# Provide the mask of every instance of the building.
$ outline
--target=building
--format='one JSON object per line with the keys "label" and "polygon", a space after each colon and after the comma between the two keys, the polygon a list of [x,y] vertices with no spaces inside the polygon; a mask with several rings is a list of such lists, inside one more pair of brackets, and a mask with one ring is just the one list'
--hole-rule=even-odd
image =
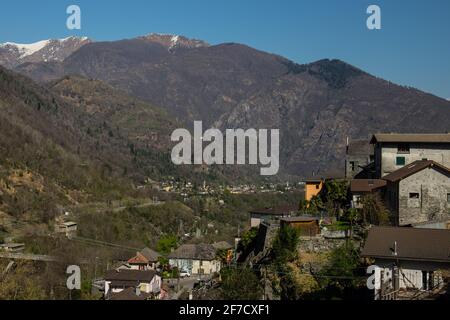
{"label": "building", "polygon": [[403,167],[383,177],[387,182],[385,195],[386,203],[392,215],[394,224],[398,226],[403,226],[427,222],[442,221],[450,218],[450,169],[432,160],[419,160]]}
{"label": "building", "polygon": [[444,285],[441,270],[448,270],[450,266],[450,230],[422,229],[390,227],[373,227],[369,232],[361,256],[365,258],[369,258],[374,261],[374,287],[376,299],[388,299],[387,296],[398,299],[402,297],[407,298],[417,297],[419,295],[432,295],[442,290]]}
{"label": "building", "polygon": [[314,237],[320,235],[320,218],[316,217],[298,216],[300,217],[289,217],[280,219],[280,225],[281,227],[285,226],[289,226],[294,228],[298,230],[301,237]]}
{"label": "building", "polygon": [[135,254],[137,255],[133,257],[127,261],[127,263],[133,271],[134,270],[156,270],[157,267],[159,263],[159,259],[161,255],[155,251],[149,248],[145,248]]}
{"label": "building", "polygon": [[374,149],[372,145],[369,140],[354,140],[350,141],[347,137],[346,157],[345,170],[345,175],[346,179],[364,179],[373,178],[374,174],[373,170],[374,154]]}
{"label": "building", "polygon": [[56,229],[57,233],[65,234],[65,236],[69,238],[77,235],[77,227],[78,227],[76,222],[69,221],[67,222],[62,222],[57,225]]}
{"label": "building", "polygon": [[169,261],[169,265],[174,268],[178,268],[178,270],[188,272],[192,275],[202,275],[200,274],[210,275],[219,272],[221,268],[221,262],[216,256],[217,250],[211,244],[184,244],[168,255]]}
{"label": "building", "polygon": [[365,195],[373,193],[379,191],[383,190],[387,184],[386,180],[378,179],[354,179],[350,181],[350,190],[352,197],[352,202],[351,204],[352,208],[361,209],[363,206],[361,202],[361,198]]}
{"label": "building", "polygon": [[324,184],[324,179],[320,178],[310,178],[305,181],[305,200],[310,202],[312,198],[319,195],[323,188]]}
{"label": "building", "polygon": [[279,224],[279,220],[282,218],[298,215],[299,207],[293,206],[277,206],[279,207],[274,207],[258,209],[250,211],[250,221],[251,227],[258,227],[262,222]]}
{"label": "building", "polygon": [[401,168],[418,160],[432,160],[446,167],[450,167],[450,134],[375,134],[371,140],[371,144],[374,145],[374,154],[376,178],[381,178]]}
{"label": "building", "polygon": [[153,270],[140,271],[138,270],[112,270],[107,272],[105,279],[105,298],[109,299],[115,294],[120,293],[125,290],[133,290],[138,295],[143,294],[150,295],[155,298],[159,298],[161,292],[162,278]]}
{"label": "building", "polygon": [[25,249],[25,244],[23,243],[6,243],[0,245],[0,251],[2,251],[10,253],[19,253],[24,251]]}

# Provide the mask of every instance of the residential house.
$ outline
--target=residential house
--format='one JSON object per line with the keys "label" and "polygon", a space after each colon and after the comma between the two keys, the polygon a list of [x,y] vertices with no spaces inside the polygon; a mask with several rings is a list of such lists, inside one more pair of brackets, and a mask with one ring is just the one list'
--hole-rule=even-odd
{"label": "residential house", "polygon": [[216,255],[217,251],[212,244],[184,244],[168,255],[170,266],[178,268],[179,270],[186,271],[193,275],[197,275],[201,274],[210,275],[219,272],[221,268],[221,263]]}
{"label": "residential house", "polygon": [[281,227],[285,226],[289,226],[294,228],[298,230],[301,237],[314,237],[320,235],[320,218],[318,217],[296,216],[298,217],[288,217],[280,219],[280,225]]}
{"label": "residential house", "polygon": [[376,178],[381,178],[401,168],[418,160],[432,160],[446,167],[450,167],[450,134],[376,134],[372,137],[371,142],[374,146],[374,154]]}
{"label": "residential house", "polygon": [[374,172],[373,168],[374,156],[374,149],[369,140],[354,140],[350,141],[347,137],[346,157],[345,170],[345,175],[346,179],[364,179],[373,178]]}
{"label": "residential house", "polygon": [[450,169],[432,160],[418,160],[395,171],[383,177],[387,182],[385,196],[387,206],[391,212],[394,224],[398,226],[403,226],[420,223],[446,220],[450,219]]}
{"label": "residential house", "polygon": [[133,289],[137,293],[150,295],[158,299],[161,293],[162,278],[153,270],[139,271],[141,270],[124,270],[120,269],[118,270],[111,270],[107,272],[105,279],[105,296],[108,300],[113,294],[116,294],[128,289],[129,290]]}
{"label": "residential house", "polygon": [[323,178],[313,177],[314,178],[310,178],[305,181],[305,200],[310,202],[312,198],[319,195],[323,188],[324,184],[324,180]]}
{"label": "residential house", "polygon": [[258,227],[262,222],[279,224],[280,218],[283,218],[293,216],[297,214],[300,208],[296,206],[279,206],[277,207],[273,207],[257,209],[250,211],[250,221],[251,227]]}
{"label": "residential house", "polygon": [[374,261],[374,279],[375,299],[410,298],[425,294],[429,295],[439,293],[443,288],[443,281],[441,270],[448,270],[450,266],[450,230],[423,229],[390,227],[372,227],[369,232],[361,256],[365,258],[369,258]]}
{"label": "residential house", "polygon": [[352,208],[361,209],[363,206],[361,202],[361,198],[366,195],[379,191],[383,190],[387,184],[386,180],[378,179],[354,179],[350,181],[350,190],[352,197]]}
{"label": "residential house", "polygon": [[155,251],[149,248],[144,248],[144,249],[136,253],[136,255],[128,260],[127,263],[133,271],[134,270],[156,270],[157,267],[159,262],[159,257],[160,259],[161,255]]}

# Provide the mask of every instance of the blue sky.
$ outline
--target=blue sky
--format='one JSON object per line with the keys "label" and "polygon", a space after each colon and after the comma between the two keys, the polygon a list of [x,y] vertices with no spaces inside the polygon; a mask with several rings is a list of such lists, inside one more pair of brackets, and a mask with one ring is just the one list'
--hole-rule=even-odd
{"label": "blue sky", "polygon": [[[386,0],[382,1],[350,0],[136,0],[84,0],[80,1],[54,0],[1,0],[0,5],[0,42],[8,41],[26,43],[49,38],[61,38],[72,35],[82,35],[98,40],[113,40],[133,37],[153,32],[180,34],[208,41],[211,45],[226,42],[243,43],[261,50],[279,54],[300,63],[312,62],[324,58],[336,58],[341,59],[375,75],[400,84],[412,86],[445,98],[450,98],[450,0]],[[82,30],[74,32],[66,28],[66,7],[71,4],[80,5],[82,12]],[[382,30],[371,31],[366,28],[366,9],[371,4],[380,5],[382,12]]]}

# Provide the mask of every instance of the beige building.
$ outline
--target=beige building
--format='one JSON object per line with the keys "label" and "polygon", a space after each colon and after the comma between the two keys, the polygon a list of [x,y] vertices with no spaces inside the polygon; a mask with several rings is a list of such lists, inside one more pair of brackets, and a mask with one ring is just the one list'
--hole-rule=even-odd
{"label": "beige building", "polygon": [[213,245],[205,244],[186,244],[181,246],[176,250],[168,255],[170,267],[176,267],[181,271],[188,272],[192,275],[197,275],[201,274],[210,275],[219,272],[221,268],[221,262],[216,256],[217,251]]}
{"label": "beige building", "polygon": [[401,168],[418,160],[432,160],[442,165],[450,168],[450,134],[375,134],[372,138],[371,142],[374,146],[374,150],[375,169],[376,177],[381,178]]}

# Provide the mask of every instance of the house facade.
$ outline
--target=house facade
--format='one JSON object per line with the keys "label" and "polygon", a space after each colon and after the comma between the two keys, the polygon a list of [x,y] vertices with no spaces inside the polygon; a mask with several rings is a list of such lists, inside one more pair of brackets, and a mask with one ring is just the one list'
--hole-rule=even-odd
{"label": "house facade", "polygon": [[108,272],[105,278],[105,297],[108,298],[115,294],[120,293],[125,290],[134,289],[136,293],[151,294],[158,298],[161,292],[162,278],[153,270],[142,271],[136,270],[126,270],[120,269],[118,270],[112,270]]}
{"label": "house facade", "polygon": [[372,169],[372,164],[374,160],[374,149],[372,145],[369,140],[351,140],[347,139],[346,155],[345,168],[345,179],[364,179],[373,178]]}
{"label": "house facade", "polygon": [[369,232],[361,256],[373,260],[373,286],[375,299],[387,299],[410,298],[420,295],[431,295],[439,293],[444,286],[442,271],[450,268],[449,246],[450,242],[450,230],[424,229],[389,227],[373,227]]}
{"label": "house facade", "polygon": [[381,178],[417,160],[432,160],[446,167],[450,167],[450,134],[376,134],[372,138],[370,143],[374,145],[374,154],[376,178]]}
{"label": "house facade", "polygon": [[433,221],[444,221],[450,218],[450,169],[436,162],[429,160],[420,160],[412,163],[384,177],[387,182],[385,196],[387,205],[392,215],[395,225],[400,226],[404,226],[418,224]]}
{"label": "house facade", "polygon": [[220,271],[221,267],[221,262],[216,256],[217,251],[212,245],[206,244],[186,244],[181,246],[176,250],[170,253],[168,257],[169,259],[169,264],[172,268],[176,267],[179,270],[188,272],[192,275],[211,275]]}
{"label": "house facade", "polygon": [[135,270],[139,270],[143,271],[148,270],[156,270],[159,264],[159,259],[161,255],[155,251],[149,248],[144,248],[144,249],[136,253],[136,255],[128,260],[127,263],[130,267],[130,269]]}

